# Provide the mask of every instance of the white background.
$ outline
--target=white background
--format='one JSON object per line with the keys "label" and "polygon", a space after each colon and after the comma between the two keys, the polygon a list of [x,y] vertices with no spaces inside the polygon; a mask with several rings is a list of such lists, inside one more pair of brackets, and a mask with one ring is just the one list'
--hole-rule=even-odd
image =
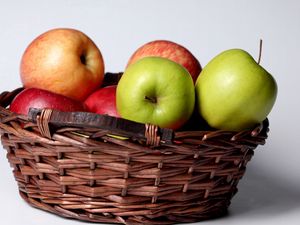
{"label": "white background", "polygon": [[[59,27],[69,27],[81,30],[90,36],[101,50],[104,57],[107,71],[123,71],[128,59],[135,49],[146,42],[157,39],[167,39],[182,44],[193,52],[204,67],[212,57],[222,51],[231,48],[243,48],[257,58],[260,37],[264,41],[261,65],[265,67],[277,80],[279,90],[277,101],[269,117],[271,130],[266,145],[258,148],[254,157],[248,165],[246,174],[239,186],[239,191],[232,203],[229,216],[218,219],[204,222],[200,224],[260,224],[271,225],[288,224],[299,224],[300,210],[300,148],[299,124],[300,112],[299,102],[300,64],[300,2],[296,0],[269,1],[253,0],[204,1],[190,0],[156,0],[146,1],[140,0],[96,1],[62,0],[40,1],[36,0],[16,1],[0,1],[0,92],[14,89],[21,85],[19,78],[19,64],[22,53],[33,38],[49,29]],[[6,152],[0,147],[0,223],[13,225],[22,224],[30,225],[41,224],[63,225],[85,223],[61,218],[30,207],[19,197],[16,184],[6,159]]]}

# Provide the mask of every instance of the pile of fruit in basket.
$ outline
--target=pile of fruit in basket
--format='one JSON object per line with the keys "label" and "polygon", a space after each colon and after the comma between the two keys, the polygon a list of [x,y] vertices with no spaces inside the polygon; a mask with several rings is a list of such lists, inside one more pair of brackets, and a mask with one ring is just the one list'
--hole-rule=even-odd
{"label": "pile of fruit in basket", "polygon": [[32,41],[26,49],[21,59],[20,76],[24,90],[17,95],[10,105],[10,110],[20,114],[27,114],[30,108],[50,108],[65,111],[85,111],[119,117],[138,122],[154,124],[163,128],[180,129],[193,117],[193,124],[201,129],[204,120],[211,128],[234,131],[251,128],[264,120],[270,112],[276,100],[277,90],[276,81],[250,54],[241,49],[232,49],[224,51],[215,57],[202,69],[198,60],[188,49],[176,43],[165,40],[156,40],[145,44],[137,49],[129,60],[122,76],[117,85],[102,86],[105,71],[103,57],[98,47],[87,35],[78,30],[61,28],[48,31],[42,34]]}

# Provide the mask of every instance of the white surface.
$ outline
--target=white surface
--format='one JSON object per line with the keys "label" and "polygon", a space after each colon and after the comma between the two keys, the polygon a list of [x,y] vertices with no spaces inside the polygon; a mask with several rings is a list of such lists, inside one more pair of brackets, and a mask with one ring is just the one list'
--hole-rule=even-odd
{"label": "white surface", "polygon": [[[178,1],[173,0],[157,1],[126,0],[112,1],[55,0],[47,1],[4,1],[0,0],[0,92],[13,89],[20,86],[19,73],[19,61],[24,50],[31,40],[41,33],[51,28],[60,27],[70,27],[80,29],[91,37],[102,51],[106,65],[106,71],[122,71],[133,51],[142,44],[155,39],[167,39],[180,43],[190,49],[199,60],[203,66],[218,53],[229,48],[243,48],[257,58],[260,37],[264,40],[263,52],[261,64],[277,79],[279,92],[276,104],[269,117],[271,126],[270,136],[265,146],[259,148],[248,166],[248,171],[239,186],[240,190],[233,200],[228,217],[204,222],[200,224],[270,224],[274,225],[285,224],[299,224],[300,202],[300,181],[299,176],[300,140],[298,131],[300,110],[299,105],[299,77],[300,65],[299,61],[300,43],[300,1],[281,1],[277,0],[261,1],[257,0],[201,1],[194,0]],[[0,213],[1,224],[24,224],[28,225],[41,224],[63,225],[72,224],[85,224],[81,222],[67,220],[29,207],[18,195],[17,187],[6,159],[5,151],[0,148],[0,190],[1,194]]]}

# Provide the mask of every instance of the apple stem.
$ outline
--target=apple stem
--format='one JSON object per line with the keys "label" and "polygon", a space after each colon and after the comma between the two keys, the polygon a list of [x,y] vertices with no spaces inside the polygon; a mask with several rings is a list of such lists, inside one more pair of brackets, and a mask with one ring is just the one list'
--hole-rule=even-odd
{"label": "apple stem", "polygon": [[262,49],[263,40],[261,39],[260,38],[259,51],[259,57],[257,62],[259,65],[261,61]]}
{"label": "apple stem", "polygon": [[86,57],[83,53],[80,57],[80,60],[83,65],[86,65]]}
{"label": "apple stem", "polygon": [[153,103],[157,103],[157,99],[155,97],[151,97],[145,96],[145,100],[148,100]]}

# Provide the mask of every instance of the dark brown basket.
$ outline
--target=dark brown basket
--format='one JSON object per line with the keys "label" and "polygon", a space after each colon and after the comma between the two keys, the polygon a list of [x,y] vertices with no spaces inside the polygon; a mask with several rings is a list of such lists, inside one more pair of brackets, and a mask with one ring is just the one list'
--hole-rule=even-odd
{"label": "dark brown basket", "polygon": [[172,224],[182,222],[194,222],[221,216],[226,212],[232,198],[237,191],[237,184],[244,174],[246,165],[253,155],[253,150],[260,144],[264,144],[267,137],[268,127],[267,119],[255,129],[239,132],[230,132],[218,130],[186,130],[174,132],[167,129],[160,129],[154,126],[88,113],[65,113],[49,110],[31,110],[28,116],[17,115],[7,109],[14,96],[22,89],[18,89],[11,92],[5,92],[0,95],[0,127],[2,144],[7,151],[7,157],[18,185],[20,194],[30,205],[65,217],[94,222],[129,224]]}

